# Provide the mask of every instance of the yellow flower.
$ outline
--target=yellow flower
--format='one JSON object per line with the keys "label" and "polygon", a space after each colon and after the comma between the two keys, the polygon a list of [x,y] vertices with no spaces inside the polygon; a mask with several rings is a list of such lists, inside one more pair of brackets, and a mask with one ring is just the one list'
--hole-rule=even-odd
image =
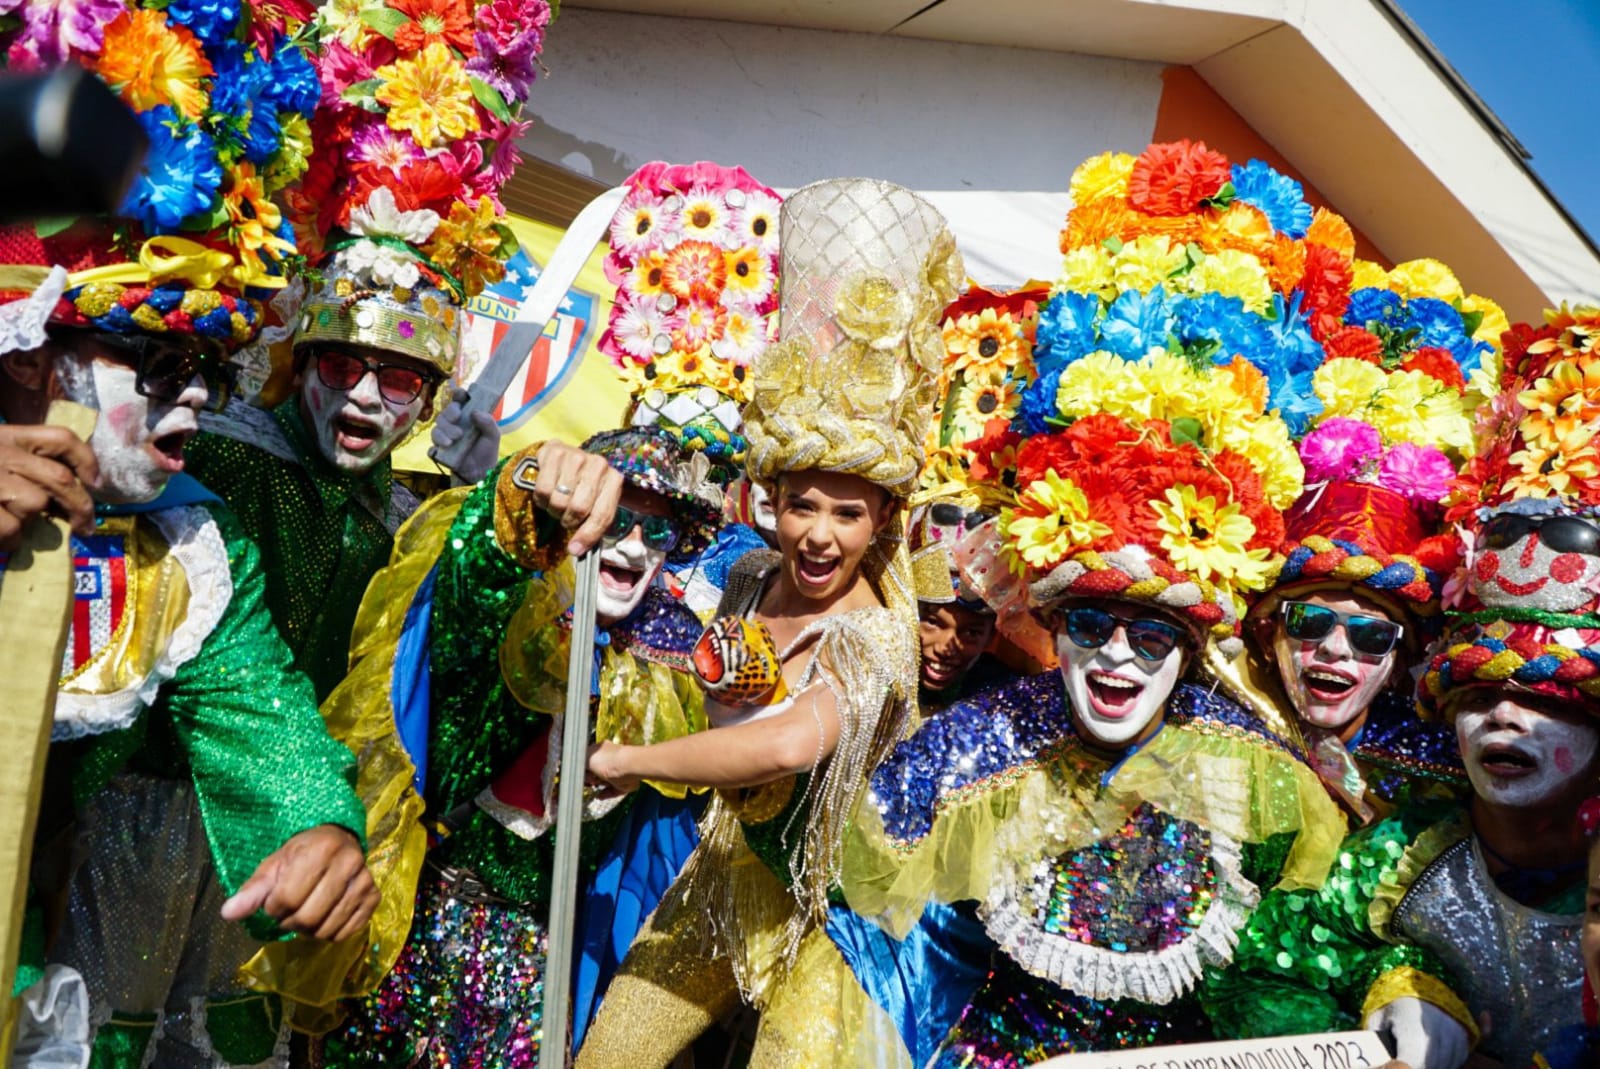
{"label": "yellow flower", "polygon": [[1521,469],[1505,482],[1505,489],[1523,496],[1542,497],[1567,494],[1574,489],[1573,483],[1592,483],[1600,473],[1593,441],[1596,432],[1593,427],[1579,425],[1557,440],[1538,446],[1531,443],[1524,449],[1511,455],[1508,461]]}
{"label": "yellow flower", "polygon": [[1158,285],[1167,283],[1170,275],[1184,262],[1183,250],[1164,235],[1143,235],[1127,243],[1113,257],[1113,275],[1117,288],[1121,290],[1135,289],[1146,292]]}
{"label": "yellow flower", "polygon": [[280,257],[294,254],[296,249],[293,243],[278,236],[276,232],[282,225],[281,211],[267,193],[264,180],[256,174],[254,166],[245,160],[226,172],[226,184],[222,192],[222,201],[229,218],[227,237],[235,245],[240,263],[234,270],[236,280],[243,284],[281,288],[284,284],[281,274],[271,281],[261,254],[265,252]]}
{"label": "yellow flower", "polygon": [[184,26],[170,24],[164,11],[136,9],[122,12],[104,28],[103,47],[94,69],[136,111],[144,112],[166,103],[191,120],[198,120],[206,109],[209,94],[198,83],[214,73],[198,39]]}
{"label": "yellow flower", "polygon": [[492,198],[481,196],[475,208],[466,202],[455,201],[448,217],[440,222],[424,251],[430,260],[459,281],[468,297],[479,294],[487,283],[499,281],[504,275],[504,264],[499,254],[506,239],[505,225],[500,222]]}
{"label": "yellow flower", "polygon": [[1150,418],[1154,399],[1136,366],[1111,353],[1096,351],[1071,364],[1062,373],[1057,386],[1056,407],[1063,416],[1076,418],[1102,411],[1136,422]]}
{"label": "yellow flower", "polygon": [[1465,449],[1471,440],[1471,427],[1461,394],[1420,371],[1405,371],[1388,373],[1382,386],[1360,416],[1377,429],[1386,446],[1406,442],[1421,445],[1433,444],[1444,448]]}
{"label": "yellow flower", "polygon": [[1251,420],[1228,420],[1206,430],[1216,450],[1227,450],[1243,456],[1262,480],[1263,495],[1274,508],[1287,509],[1300,497],[1304,487],[1304,470],[1286,424],[1275,415]]}
{"label": "yellow flower", "polygon": [[1073,172],[1070,182],[1070,194],[1074,205],[1084,205],[1102,197],[1124,198],[1127,194],[1129,176],[1136,161],[1134,156],[1126,153],[1106,152],[1082,162]]}
{"label": "yellow flower", "polygon": [[1112,256],[1104,247],[1096,245],[1071,249],[1064,257],[1063,272],[1057,288],[1077,292],[1097,292],[1107,296],[1114,292]]}
{"label": "yellow flower", "polygon": [[1423,258],[1400,264],[1387,273],[1387,287],[1404,297],[1432,297],[1451,303],[1464,299],[1465,293],[1452,271],[1445,264],[1433,259]]}
{"label": "yellow flower", "polygon": [[1212,291],[1241,299],[1248,310],[1265,315],[1272,308],[1273,290],[1269,276],[1258,258],[1252,254],[1233,249],[1223,249],[1208,256],[1189,273],[1190,285],[1196,291]]}
{"label": "yellow flower", "polygon": [[1163,532],[1160,544],[1178,569],[1208,581],[1214,577],[1222,584],[1247,589],[1260,589],[1265,586],[1269,570],[1267,562],[1270,552],[1265,548],[1250,550],[1245,547],[1256,532],[1253,522],[1233,502],[1218,507],[1215,496],[1197,497],[1194,487],[1181,483],[1165,491],[1166,502],[1149,502],[1158,517],[1156,527]]}
{"label": "yellow flower", "polygon": [[951,414],[951,442],[966,443],[982,434],[986,424],[993,419],[1010,419],[1016,414],[1020,401],[1019,391],[1003,367],[993,365],[966,369],[958,393],[947,402],[956,406]]}
{"label": "yellow flower", "polygon": [[1352,291],[1365,288],[1388,288],[1388,273],[1383,267],[1373,262],[1357,258],[1352,262]]}
{"label": "yellow flower", "polygon": [[1361,419],[1385,383],[1385,373],[1380,367],[1360,360],[1345,358],[1327,361],[1313,373],[1313,390],[1324,406],[1323,418],[1339,416]]}
{"label": "yellow flower", "polygon": [[1011,552],[1036,569],[1045,570],[1057,564],[1075,548],[1089,545],[1096,539],[1110,534],[1112,528],[1091,518],[1087,497],[1071,480],[1060,478],[1053,469],[1045,472],[1045,479],[1034,481],[1023,493],[1015,510],[1005,510],[1001,515],[1000,534]]}
{"label": "yellow flower", "polygon": [[267,189],[272,192],[282,189],[300,177],[307,170],[309,157],[314,147],[310,125],[304,115],[298,112],[283,112],[281,116],[281,140],[278,150],[267,162],[264,173]]}
{"label": "yellow flower", "polygon": [[409,133],[423,149],[440,147],[480,128],[469,78],[444,41],[434,40],[419,52],[376,70],[375,75],[382,83],[374,95],[378,102],[388,106],[387,123],[391,128]]}
{"label": "yellow flower", "polygon": [[1581,359],[1555,362],[1549,366],[1547,375],[1536,381],[1531,388],[1520,393],[1516,399],[1528,412],[1523,421],[1524,433],[1531,439],[1546,444],[1567,436],[1571,431],[1600,417],[1600,359]]}
{"label": "yellow flower", "polygon": [[725,291],[731,300],[755,305],[771,295],[775,282],[769,260],[753,247],[746,246],[737,250],[724,252],[725,274]]}
{"label": "yellow flower", "polygon": [[1481,321],[1472,336],[1476,340],[1492,345],[1498,351],[1500,347],[1500,336],[1510,327],[1508,317],[1496,302],[1477,294],[1470,294],[1459,303],[1459,309],[1463,314],[1477,312],[1482,313]]}
{"label": "yellow flower", "polygon": [[964,370],[970,367],[995,365],[1007,369],[1014,367],[1024,354],[1025,339],[1022,325],[1008,312],[998,312],[992,307],[983,309],[978,313],[945,320],[943,337],[952,372]]}
{"label": "yellow flower", "polygon": [[364,50],[365,43],[373,32],[362,17],[364,12],[381,9],[384,5],[376,0],[325,0],[317,14],[322,27],[318,38],[326,40],[330,36],[352,51],[359,52]]}

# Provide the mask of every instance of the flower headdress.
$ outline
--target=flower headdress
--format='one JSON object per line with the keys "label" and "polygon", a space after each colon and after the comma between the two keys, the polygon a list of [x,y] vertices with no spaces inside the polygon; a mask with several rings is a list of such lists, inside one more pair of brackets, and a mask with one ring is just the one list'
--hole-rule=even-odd
{"label": "flower headdress", "polygon": [[504,262],[517,248],[497,195],[520,159],[514,143],[530,124],[517,118],[534,80],[551,9],[546,0],[329,0],[318,15],[322,32],[316,62],[325,97],[314,118],[315,152],[290,201],[303,242],[316,254],[323,281],[302,307],[297,344],[324,340],[352,342],[398,352],[430,363],[446,376],[455,370],[463,305],[504,274]]}
{"label": "flower headdress", "polygon": [[306,168],[311,114],[321,92],[307,55],[311,6],[303,1],[263,5],[182,0],[88,0],[72,5],[30,2],[1,5],[13,13],[0,26],[0,52],[11,70],[40,71],[75,62],[94,72],[138,115],[151,147],[117,218],[6,227],[0,244],[0,302],[13,303],[33,295],[58,266],[50,287],[51,299],[34,301],[25,338],[41,337],[45,321],[112,332],[197,335],[235,346],[249,340],[260,327],[261,307],[251,292],[281,288],[298,250],[275,197]]}
{"label": "flower headdress", "polygon": [[[993,593],[1016,589],[1035,610],[1072,596],[1121,598],[1162,606],[1233,652],[1243,594],[1262,589],[1273,576],[1284,531],[1282,513],[1301,494],[1303,471],[1292,445],[1288,420],[1300,418],[1300,391],[1324,356],[1307,315],[1308,272],[1328,248],[1353,244],[1343,220],[1305,205],[1298,184],[1256,161],[1238,167],[1198,143],[1154,144],[1139,157],[1106,153],[1079,166],[1071,181],[1075,203],[1061,237],[1066,266],[1053,296],[1039,312],[1034,351],[1035,381],[1023,390],[1016,418],[972,443],[974,469],[1013,498],[998,522],[1004,571],[988,568]],[[1002,622],[1026,619],[1001,607]],[[968,573],[985,570],[982,561],[969,561]]]}
{"label": "flower headdress", "polygon": [[[1497,351],[1491,340],[1504,325],[1504,315],[1492,301],[1465,292],[1447,266],[1433,260],[1415,260],[1388,271],[1358,260],[1345,269],[1327,264],[1327,283],[1309,292],[1312,332],[1324,345],[1327,359],[1312,375],[1313,394],[1321,407],[1299,445],[1308,491],[1288,515],[1289,539],[1273,596],[1258,600],[1252,611],[1258,618],[1271,614],[1285,593],[1314,586],[1350,586],[1389,605],[1395,615],[1435,613],[1442,576],[1455,565],[1453,540],[1438,533],[1445,498],[1471,437],[1469,416],[1494,366]],[[1354,290],[1342,293],[1333,282],[1342,276]]]}
{"label": "flower headdress", "polygon": [[663,426],[693,451],[703,452],[731,478],[742,462],[747,445],[739,409],[749,400],[748,372],[755,357],[777,337],[780,198],[740,168],[725,168],[706,162],[677,167],[658,162],[646,165],[627,180],[628,193],[613,221],[605,274],[618,288],[607,329],[598,344],[612,359],[633,395],[632,424]]}

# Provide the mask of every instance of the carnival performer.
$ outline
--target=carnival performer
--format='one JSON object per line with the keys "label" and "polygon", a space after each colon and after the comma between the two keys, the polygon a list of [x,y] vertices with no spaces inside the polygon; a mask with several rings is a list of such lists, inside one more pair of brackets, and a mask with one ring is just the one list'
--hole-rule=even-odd
{"label": "carnival performer", "polygon": [[[497,196],[518,162],[514,139],[527,125],[515,119],[531,88],[551,11],[545,0],[481,1],[469,5],[471,21],[441,36],[400,17],[406,5],[382,4],[403,25],[389,36],[330,2],[320,12],[321,39],[303,90],[315,100],[318,78],[326,89],[317,105],[305,175],[290,189],[291,218],[319,282],[279,332],[291,335],[295,396],[268,413],[239,404],[201,422],[206,431],[186,451],[191,473],[223,497],[262,548],[269,576],[269,606],[322,700],[347,673],[350,632],[367,582],[388,560],[395,532],[418,502],[392,475],[389,454],[418,427],[433,418],[442,387],[457,370],[466,303],[504,275],[504,260],[517,249]],[[457,477],[475,483],[497,459],[499,428],[488,414],[478,414],[479,441]],[[437,73],[445,90],[416,109],[398,106],[411,83],[424,71]],[[480,66],[500,71],[483,100],[475,97],[471,81]],[[441,412],[440,436],[450,441],[460,434],[458,404]]]}
{"label": "carnival performer", "polygon": [[1470,1045],[1507,1065],[1525,1065],[1564,1028],[1579,1023],[1582,966],[1577,945],[1587,883],[1579,805],[1600,784],[1600,624],[1593,581],[1600,572],[1600,529],[1593,520],[1597,504],[1582,473],[1593,466],[1582,383],[1600,316],[1584,309],[1549,313],[1549,324],[1536,331],[1521,325],[1506,333],[1499,395],[1481,411],[1475,452],[1452,491],[1450,518],[1462,525],[1466,561],[1446,602],[1449,624],[1419,687],[1422,710],[1454,723],[1472,792],[1464,805],[1419,801],[1349,838],[1338,866],[1323,889],[1269,896],[1241,941],[1235,969],[1216,990],[1234,1032],[1299,1032],[1364,1025],[1390,1035],[1399,1059],[1417,1069],[1453,1069],[1466,1059]]}
{"label": "carnival performer", "polygon": [[1194,994],[1206,964],[1224,962],[1262,891],[1276,884],[1315,885],[1326,871],[1344,824],[1313,772],[1293,747],[1195,673],[1208,644],[1235,656],[1243,596],[1270,581],[1285,508],[1301,493],[1301,471],[1285,422],[1268,406],[1303,360],[1321,360],[1293,289],[1312,218],[1283,220],[1279,179],[1184,142],[1090,160],[1075,172],[1063,286],[1039,310],[1032,380],[971,447],[973,473],[1008,498],[994,529],[966,539],[957,558],[1023,649],[1053,648],[1060,669],[991,690],[933,716],[880,768],[850,830],[842,884],[851,911],[835,910],[828,931],[865,995],[840,984],[841,1003],[810,1010],[884,1043],[878,1065],[1018,1065],[1056,1054],[1201,1039],[1210,1032]]}
{"label": "carnival performer", "polygon": [[1455,537],[1442,526],[1444,499],[1464,452],[1471,446],[1471,412],[1496,388],[1491,377],[1504,315],[1491,301],[1465,292],[1447,267],[1431,259],[1407,262],[1386,273],[1370,263],[1335,258],[1313,247],[1330,279],[1349,278],[1354,290],[1330,284],[1307,292],[1312,328],[1328,354],[1310,383],[1320,408],[1299,444],[1308,489],[1286,515],[1285,562],[1268,594],[1253,601],[1246,627],[1255,671],[1276,676],[1315,767],[1359,825],[1414,794],[1461,795],[1468,789],[1453,731],[1443,723],[1420,721],[1415,714],[1413,673],[1437,628],[1439,587],[1460,560]]}
{"label": "carnival performer", "polygon": [[[58,698],[32,883],[55,929],[43,931],[44,990],[60,995],[87,990],[88,1008],[29,1014],[31,1031],[76,1023],[88,1030],[73,1037],[19,1036],[20,1062],[65,1055],[59,1041],[92,1043],[95,1065],[281,1065],[286,1037],[270,1002],[243,989],[234,974],[265,940],[293,932],[333,939],[362,927],[378,897],[363,860],[364,814],[351,785],[354,761],[323,727],[310,686],[298,672],[267,611],[260,556],[229,511],[183,471],[182,447],[195,434],[200,406],[223,391],[222,358],[257,333],[263,309],[252,295],[281,287],[295,246],[279,234],[279,208],[271,196],[304,165],[297,138],[317,93],[297,22],[283,14],[245,16],[238,7],[135,2],[97,6],[63,22],[49,5],[22,10],[0,40],[10,62],[31,68],[76,62],[97,72],[138,114],[152,147],[118,218],[7,227],[0,234],[0,299],[6,302],[0,409],[8,423],[39,423],[52,399],[67,398],[100,414],[90,442],[99,466],[94,533],[74,540],[77,595]],[[164,79],[145,78],[152,53],[170,57]],[[23,970],[24,983],[39,975],[37,956]]]}
{"label": "carnival performer", "polygon": [[[751,553],[734,569],[718,613],[696,651],[713,732],[652,747],[600,746],[590,757],[591,776],[624,790],[646,776],[718,788],[697,851],[629,953],[578,1056],[582,1066],[664,1066],[710,1024],[745,1000],[761,1010],[783,989],[808,990],[813,978],[794,964],[826,941],[820,927],[838,873],[840,836],[870,771],[910,721],[916,684],[915,611],[902,519],[903,500],[916,486],[934,378],[942,358],[937,317],[961,278],[960,257],[940,215],[918,197],[889,183],[861,179],[820,182],[790,195],[782,209],[781,341],[757,358],[745,420],[750,477],[774,491],[779,553]],[[751,1065],[796,1065],[798,1052],[770,1042],[763,1019]]]}
{"label": "carnival performer", "polygon": [[953,544],[970,526],[979,526],[987,518],[981,512],[971,511],[952,501],[934,501],[913,514],[912,565],[918,604],[920,664],[918,706],[923,717],[1004,678],[1009,673],[989,653],[995,637],[995,618],[992,610],[961,577],[953,556]]}
{"label": "carnival performer", "polygon": [[[605,273],[618,286],[608,325],[597,346],[609,355],[631,395],[627,423],[660,429],[709,462],[708,479],[726,489],[745,481],[741,408],[749,400],[750,364],[776,337],[779,197],[742,170],[703,161],[692,165],[647,164],[627,179],[628,193],[613,221]],[[577,927],[581,949],[574,989],[574,1051],[579,1047],[604,991],[638,933],[699,841],[697,823],[708,796],[702,791],[672,798],[645,786],[634,795],[626,817],[603,854],[580,910]],[[767,544],[753,527],[730,518],[725,494],[723,522],[700,554],[673,565],[670,588],[703,620],[715,609],[736,559]]]}
{"label": "carnival performer", "polygon": [[[702,702],[688,669],[688,655],[701,630],[697,618],[655,583],[665,560],[693,555],[708,541],[719,503],[701,458],[687,457],[671,437],[647,428],[597,434],[581,451],[555,442],[513,456],[477,488],[448,491],[428,502],[399,534],[395,561],[372,581],[358,623],[353,672],[324,706],[332,721],[368,722],[360,707],[381,707],[397,722],[424,798],[435,838],[402,951],[381,985],[324,1044],[327,1065],[471,1065],[523,1067],[537,1063],[554,816],[569,643],[573,575],[568,553],[601,546],[597,649],[576,654],[597,659],[594,731],[598,739],[645,743],[703,727]],[[584,839],[588,872],[626,809],[614,801],[590,803]]]}
{"label": "carnival performer", "polygon": [[1600,1001],[1596,997],[1596,991],[1600,991],[1600,797],[1592,797],[1584,802],[1579,811],[1580,822],[1589,842],[1587,889],[1580,945],[1584,968],[1581,1002],[1582,1023],[1570,1025],[1554,1037],[1534,1058],[1528,1069],[1587,1069],[1600,1061]]}

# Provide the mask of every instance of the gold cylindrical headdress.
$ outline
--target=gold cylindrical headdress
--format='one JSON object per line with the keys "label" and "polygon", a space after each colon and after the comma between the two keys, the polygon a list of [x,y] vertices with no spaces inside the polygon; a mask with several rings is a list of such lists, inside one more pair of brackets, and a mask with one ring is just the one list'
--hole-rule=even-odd
{"label": "gold cylindrical headdress", "polygon": [[780,342],[756,359],[751,400],[744,413],[748,472],[759,481],[772,481],[780,472],[818,469],[856,474],[902,498],[914,490],[924,458],[924,440],[944,351],[938,320],[964,279],[961,259],[941,214],[916,194],[885,181],[841,178],[808,185],[785,200],[781,217]]}

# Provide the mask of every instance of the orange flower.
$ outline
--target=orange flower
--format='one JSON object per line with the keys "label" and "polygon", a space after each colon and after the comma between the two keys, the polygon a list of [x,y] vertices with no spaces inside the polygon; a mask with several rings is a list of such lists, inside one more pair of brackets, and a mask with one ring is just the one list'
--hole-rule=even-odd
{"label": "orange flower", "polygon": [[1129,223],[1123,227],[1122,237],[1124,241],[1131,241],[1143,235],[1165,236],[1178,246],[1199,240],[1202,224],[1201,217],[1193,214],[1177,216],[1158,216],[1129,212]]}
{"label": "orange flower", "polygon": [[442,41],[469,57],[475,54],[473,43],[473,19],[471,5],[459,0],[390,0],[389,7],[406,15],[409,20],[400,26],[393,38],[396,47],[403,53],[414,53],[436,41]]}
{"label": "orange flower", "polygon": [[1122,238],[1127,229],[1136,221],[1136,216],[1121,199],[1107,197],[1077,206],[1069,211],[1066,224],[1060,236],[1060,249],[1064,253],[1074,248],[1099,245],[1109,237]]}
{"label": "orange flower", "polygon": [[504,278],[505,269],[501,254],[509,233],[499,219],[494,201],[486,196],[480,198],[475,209],[471,204],[459,201],[452,205],[449,216],[441,221],[424,251],[430,260],[457,279],[468,297],[479,294],[487,284]]}
{"label": "orange flower", "polygon": [[164,11],[137,9],[124,11],[104,29],[104,44],[95,69],[132,109],[143,112],[165,104],[193,121],[201,117],[208,103],[208,92],[198,84],[214,72],[198,40],[186,27],[170,24]]}
{"label": "orange flower", "polygon": [[1301,243],[1283,234],[1276,234],[1264,260],[1273,289],[1280,293],[1288,293],[1302,279],[1306,264],[1306,251]]}
{"label": "orange flower", "polygon": [[1264,259],[1269,255],[1276,233],[1266,215],[1257,208],[1236,200],[1219,214],[1211,214],[1201,220],[1199,242],[1208,250],[1232,249],[1253,254]]}
{"label": "orange flower", "polygon": [[1465,380],[1460,368],[1448,350],[1434,347],[1423,347],[1409,354],[1400,365],[1403,371],[1419,371],[1459,391],[1465,389]]}
{"label": "orange flower", "polygon": [[1347,326],[1332,331],[1324,342],[1324,348],[1328,358],[1352,358],[1375,364],[1381,364],[1383,355],[1383,344],[1375,335],[1359,327]]}
{"label": "orange flower", "polygon": [[1196,210],[1203,200],[1215,196],[1229,179],[1230,167],[1226,157],[1207,148],[1204,143],[1182,140],[1178,142],[1151,144],[1136,161],[1129,176],[1128,199],[1133,206],[1147,213],[1157,215],[1182,215]]}
{"label": "orange flower", "polygon": [[281,210],[266,191],[264,180],[257,175],[253,164],[242,161],[227,173],[227,183],[222,193],[222,201],[229,218],[227,236],[236,248],[241,267],[234,269],[241,283],[260,285],[269,274],[262,258],[263,251],[277,258],[294,254],[297,250],[293,243],[278,236],[276,232],[282,224]]}
{"label": "orange flower", "polygon": [[1236,354],[1231,362],[1221,368],[1222,372],[1226,374],[1235,392],[1249,402],[1254,412],[1261,415],[1265,410],[1268,394],[1267,382],[1263,373],[1247,360]]}
{"label": "orange flower", "polygon": [[721,249],[707,242],[690,240],[681,242],[671,251],[662,273],[662,281],[665,288],[681,301],[695,298],[715,302],[720,296],[726,283],[726,264]]}
{"label": "orange flower", "polygon": [[1343,217],[1322,208],[1317,208],[1304,240],[1308,243],[1325,247],[1341,254],[1346,261],[1353,259],[1355,252],[1355,239],[1352,229]]}

